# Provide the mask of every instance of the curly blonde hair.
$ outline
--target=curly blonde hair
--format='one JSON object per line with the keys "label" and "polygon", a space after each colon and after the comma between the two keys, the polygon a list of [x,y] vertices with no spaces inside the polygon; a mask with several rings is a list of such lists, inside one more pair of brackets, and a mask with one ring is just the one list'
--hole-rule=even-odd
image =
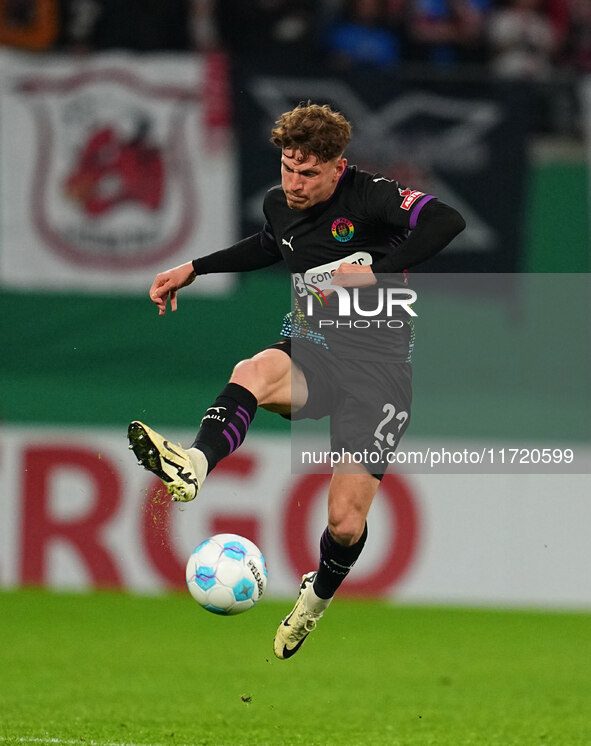
{"label": "curly blonde hair", "polygon": [[351,138],[351,125],[340,112],[333,111],[328,105],[321,105],[308,103],[301,103],[291,111],[283,113],[272,130],[271,142],[283,150],[299,151],[304,159],[314,155],[320,162],[328,162],[342,155]]}

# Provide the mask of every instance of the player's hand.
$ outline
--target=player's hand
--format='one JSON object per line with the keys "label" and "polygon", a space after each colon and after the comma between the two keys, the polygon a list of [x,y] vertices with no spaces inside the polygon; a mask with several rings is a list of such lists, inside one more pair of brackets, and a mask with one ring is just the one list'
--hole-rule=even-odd
{"label": "player's hand", "polygon": [[173,312],[177,310],[177,291],[181,288],[191,284],[195,279],[196,275],[191,261],[165,271],[157,275],[149,291],[150,298],[157,306],[159,311],[159,315],[164,315],[166,311],[168,301],[170,298],[170,307]]}
{"label": "player's hand", "polygon": [[334,272],[331,284],[343,287],[364,287],[376,284],[377,280],[370,266],[343,262]]}

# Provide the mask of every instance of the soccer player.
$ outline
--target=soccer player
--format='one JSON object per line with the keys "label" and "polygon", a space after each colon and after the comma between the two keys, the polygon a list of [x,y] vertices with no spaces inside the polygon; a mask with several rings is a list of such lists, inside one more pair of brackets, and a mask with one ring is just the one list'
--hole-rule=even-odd
{"label": "soccer player", "polygon": [[[378,174],[370,174],[348,164],[344,152],[351,138],[351,126],[344,116],[330,108],[308,102],[283,114],[274,125],[271,140],[281,151],[281,185],[270,189],[264,199],[265,222],[260,232],[227,248],[157,274],[149,294],[162,316],[169,305],[176,312],[178,291],[205,273],[253,271],[283,260],[291,272],[296,295],[303,296],[311,289],[310,277],[328,276],[324,293],[328,312],[341,293],[333,291],[335,286],[364,290],[377,284],[379,278],[395,276],[440,251],[466,226],[459,212],[430,195]],[[395,448],[409,421],[411,392],[409,355],[413,334],[407,322],[397,335],[392,334],[383,360],[356,351],[351,355],[335,335],[311,335],[292,313],[292,338],[275,343],[236,365],[227,384],[205,414],[193,443],[189,448],[174,445],[145,424],[135,421],[129,425],[128,438],[139,463],[162,479],[173,500],[194,500],[210,471],[243,442],[258,406],[294,419],[331,417],[331,445],[350,453],[379,445],[380,451]],[[328,524],[320,540],[319,568],[303,576],[297,603],[275,632],[274,653],[283,660],[297,652],[322,615],[362,551],[367,536],[366,517],[385,469],[343,461],[334,466],[328,492]],[[397,429],[378,443],[375,436],[390,411]],[[375,403],[358,401],[356,391],[371,392]]]}

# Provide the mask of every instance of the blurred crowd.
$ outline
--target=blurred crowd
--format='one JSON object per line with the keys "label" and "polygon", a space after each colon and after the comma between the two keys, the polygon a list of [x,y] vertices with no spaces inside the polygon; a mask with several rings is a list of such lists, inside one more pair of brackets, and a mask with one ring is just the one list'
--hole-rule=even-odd
{"label": "blurred crowd", "polygon": [[0,5],[0,44],[31,49],[59,49],[79,52],[119,48],[140,51],[176,50],[221,48],[235,55],[294,65],[303,60],[338,69],[371,68],[393,71],[402,65],[416,63],[439,67],[474,65],[486,66],[499,76],[537,78],[547,76],[559,68],[583,74],[591,71],[591,0],[1,0]]}
{"label": "blurred crowd", "polygon": [[79,53],[122,48],[142,52],[191,50],[225,50],[232,60],[250,60],[293,70],[318,65],[318,70],[376,70],[395,74],[403,68],[427,67],[431,70],[486,71],[502,78],[547,82],[567,79],[572,81],[591,71],[591,0],[0,0],[0,44],[21,48]]}
{"label": "blurred crowd", "polygon": [[591,71],[591,0],[323,0],[256,0],[244,3],[231,0],[213,0],[215,39],[235,53],[285,59],[315,58],[320,64],[338,69],[373,68],[395,72],[401,65],[421,64],[443,68],[462,65],[486,67],[501,76],[541,78],[560,68],[582,73]]}

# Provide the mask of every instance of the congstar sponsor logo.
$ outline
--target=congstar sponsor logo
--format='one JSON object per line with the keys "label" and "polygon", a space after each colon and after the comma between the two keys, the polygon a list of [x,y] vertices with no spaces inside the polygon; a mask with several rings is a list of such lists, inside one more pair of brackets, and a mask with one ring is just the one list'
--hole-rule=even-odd
{"label": "congstar sponsor logo", "polygon": [[[355,278],[351,278],[351,286],[334,284],[335,273],[343,263],[369,267],[372,263],[371,253],[360,251],[329,263],[309,269],[304,274],[296,273],[292,275],[293,288],[301,309],[320,331],[324,329],[345,327],[361,329],[386,327],[391,329],[402,328],[408,324],[411,318],[418,315],[411,305],[417,301],[417,293],[402,283],[398,277],[392,276],[392,285],[388,276],[378,275],[379,282],[373,285],[353,286]],[[360,281],[368,275],[358,275]]]}
{"label": "congstar sponsor logo", "polygon": [[370,266],[372,263],[372,257],[370,253],[366,251],[358,251],[334,261],[311,268],[304,273],[294,273],[292,276],[293,287],[296,295],[301,298],[307,296],[312,288],[316,291],[326,290],[333,287],[332,283],[333,277],[337,269],[344,263],[356,264],[362,266]]}

